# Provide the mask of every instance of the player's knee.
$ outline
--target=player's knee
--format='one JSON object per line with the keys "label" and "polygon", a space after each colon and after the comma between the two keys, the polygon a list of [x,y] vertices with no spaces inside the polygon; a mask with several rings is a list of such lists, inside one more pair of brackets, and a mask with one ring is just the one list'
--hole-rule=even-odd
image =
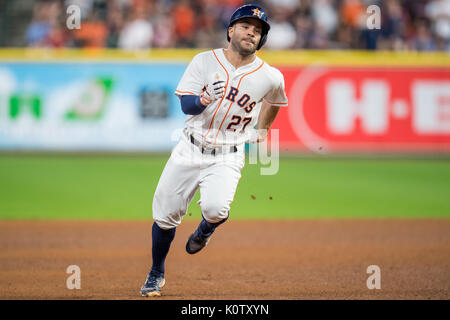
{"label": "player's knee", "polygon": [[155,217],[154,215],[154,221],[158,226],[159,227],[164,230],[167,230],[175,228],[180,224],[179,222],[174,220],[167,217]]}
{"label": "player's knee", "polygon": [[153,202],[153,218],[160,228],[165,229],[169,229],[177,227],[181,223],[182,217],[185,213],[186,207],[185,203],[181,197],[175,194],[163,194],[160,192],[156,192]]}
{"label": "player's knee", "polygon": [[153,218],[154,220],[160,228],[165,230],[175,228],[180,225],[182,219],[182,215],[177,212],[173,212],[161,214],[155,214],[155,211],[153,214]]}
{"label": "player's knee", "polygon": [[222,204],[219,202],[211,202],[205,201],[207,202],[202,202],[201,205],[202,214],[205,219],[206,220],[211,223],[217,223],[221,221],[222,221],[228,217],[229,206],[224,204]]}

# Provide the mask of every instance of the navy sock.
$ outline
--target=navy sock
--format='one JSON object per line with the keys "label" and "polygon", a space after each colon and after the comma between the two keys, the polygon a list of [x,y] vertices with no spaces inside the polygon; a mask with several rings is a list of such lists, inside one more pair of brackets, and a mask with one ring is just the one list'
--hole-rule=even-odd
{"label": "navy sock", "polygon": [[152,256],[153,262],[152,266],[151,273],[158,275],[164,274],[165,269],[164,266],[165,260],[170,248],[171,243],[175,236],[175,228],[167,230],[161,229],[154,221],[152,229]]}
{"label": "navy sock", "polygon": [[207,222],[204,218],[199,225],[198,228],[198,229],[203,237],[209,237],[214,232],[215,228],[214,224]]}
{"label": "navy sock", "polygon": [[207,221],[203,218],[201,222],[198,227],[198,229],[200,233],[203,237],[208,237],[212,235],[212,234],[218,226],[225,222],[228,218],[228,217],[216,223],[211,223]]}

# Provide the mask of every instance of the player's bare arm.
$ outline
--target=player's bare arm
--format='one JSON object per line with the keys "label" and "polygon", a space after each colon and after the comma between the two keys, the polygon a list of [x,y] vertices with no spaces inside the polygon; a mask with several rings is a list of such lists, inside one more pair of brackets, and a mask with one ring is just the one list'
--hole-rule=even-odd
{"label": "player's bare arm", "polygon": [[259,115],[257,124],[258,134],[257,143],[262,142],[267,138],[268,132],[278,114],[281,107],[272,105],[265,101],[262,102],[261,110]]}

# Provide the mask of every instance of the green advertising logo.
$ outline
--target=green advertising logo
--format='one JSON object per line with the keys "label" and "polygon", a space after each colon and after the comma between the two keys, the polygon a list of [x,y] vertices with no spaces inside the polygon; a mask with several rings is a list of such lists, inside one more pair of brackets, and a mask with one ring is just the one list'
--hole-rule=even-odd
{"label": "green advertising logo", "polygon": [[65,116],[66,119],[71,120],[95,120],[101,118],[102,114],[105,109],[107,100],[109,96],[114,82],[112,78],[98,78],[89,84],[83,91],[80,96],[75,102],[73,107],[69,110]]}
{"label": "green advertising logo", "polygon": [[36,95],[20,94],[15,94],[10,97],[9,101],[10,107],[9,111],[9,115],[11,119],[16,119],[23,112],[28,108],[31,110],[31,114],[37,119],[41,118],[42,114],[42,101],[40,97]]}

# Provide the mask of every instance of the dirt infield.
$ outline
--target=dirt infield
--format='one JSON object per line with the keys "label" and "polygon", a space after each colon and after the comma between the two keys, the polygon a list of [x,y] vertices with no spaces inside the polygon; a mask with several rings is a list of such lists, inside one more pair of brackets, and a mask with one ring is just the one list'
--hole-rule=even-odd
{"label": "dirt infield", "polygon": [[[184,250],[185,241],[197,224],[186,220],[178,229],[166,266],[166,286],[160,299],[285,299],[450,299],[450,220],[310,220],[288,221],[235,221],[231,220],[218,229],[206,250],[190,257]],[[0,221],[0,299],[140,299],[139,290],[147,274],[151,261],[151,221],[132,222],[90,221]],[[81,269],[81,290],[66,289],[66,267],[77,264]],[[366,268],[371,265],[378,265],[381,270],[381,289],[369,290],[366,285],[367,277]]]}

